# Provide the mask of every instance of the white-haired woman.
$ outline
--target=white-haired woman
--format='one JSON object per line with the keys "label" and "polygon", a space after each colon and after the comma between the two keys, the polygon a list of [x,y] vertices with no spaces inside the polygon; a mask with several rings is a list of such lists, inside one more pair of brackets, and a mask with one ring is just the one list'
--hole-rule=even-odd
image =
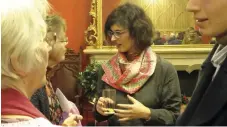
{"label": "white-haired woman", "polygon": [[[2,68],[1,76],[2,80],[1,93],[1,120],[2,126],[23,126],[27,125],[32,126],[53,126],[45,117],[42,113],[37,110],[32,104],[29,99],[37,89],[41,88],[45,83],[46,77],[45,79],[46,70],[48,63],[48,53],[50,49],[48,45],[44,40],[46,33],[46,25],[44,17],[45,17],[48,10],[48,2],[45,0],[8,0],[1,3],[1,47],[1,70]],[[72,116],[65,120],[63,124],[71,126],[76,124],[75,115],[70,115]]]}

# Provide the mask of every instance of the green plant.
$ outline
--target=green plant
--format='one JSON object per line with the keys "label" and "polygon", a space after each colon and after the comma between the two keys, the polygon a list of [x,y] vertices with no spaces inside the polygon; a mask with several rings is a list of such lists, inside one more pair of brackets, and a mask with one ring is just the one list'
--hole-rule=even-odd
{"label": "green plant", "polygon": [[96,90],[98,74],[97,72],[99,67],[101,67],[101,65],[99,63],[95,62],[94,63],[87,65],[87,66],[84,71],[79,73],[78,78],[78,84],[82,87],[83,91],[83,95],[88,98],[89,101],[93,101],[94,98],[98,96],[96,94]]}

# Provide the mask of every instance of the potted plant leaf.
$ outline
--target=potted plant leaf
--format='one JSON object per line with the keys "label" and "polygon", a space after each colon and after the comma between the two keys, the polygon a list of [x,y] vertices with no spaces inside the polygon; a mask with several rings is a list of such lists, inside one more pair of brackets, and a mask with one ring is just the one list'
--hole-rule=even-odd
{"label": "potted plant leaf", "polygon": [[94,102],[94,99],[97,97],[96,92],[97,81],[98,75],[97,71],[100,66],[101,68],[101,64],[100,64],[96,62],[95,62],[93,63],[92,63],[88,65],[87,66],[83,72],[79,72],[78,77],[78,83],[83,90],[83,96],[87,97],[87,98],[90,102]]}

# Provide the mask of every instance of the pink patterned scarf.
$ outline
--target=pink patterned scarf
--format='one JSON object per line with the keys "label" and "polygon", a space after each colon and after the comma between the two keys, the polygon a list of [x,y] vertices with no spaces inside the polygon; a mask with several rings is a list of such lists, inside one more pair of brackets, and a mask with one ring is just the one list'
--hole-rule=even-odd
{"label": "pink patterned scarf", "polygon": [[[130,63],[129,64],[126,58],[123,53],[118,53],[111,58],[107,63],[103,64],[102,67],[105,72],[101,79],[109,85],[119,90],[127,93],[132,94],[138,91],[146,82],[149,78],[154,72],[156,66],[157,60],[156,54],[152,51],[151,47],[149,47],[142,52],[139,57],[135,59]],[[125,68],[125,71],[123,72],[122,73],[121,68],[122,64]]]}

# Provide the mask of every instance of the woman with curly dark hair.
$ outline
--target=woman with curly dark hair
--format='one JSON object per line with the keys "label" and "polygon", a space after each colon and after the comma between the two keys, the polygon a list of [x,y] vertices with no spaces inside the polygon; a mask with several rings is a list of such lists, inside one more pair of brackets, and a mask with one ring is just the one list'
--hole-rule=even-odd
{"label": "woman with curly dark hair", "polygon": [[[116,54],[100,67],[97,90],[99,97],[95,105],[95,119],[99,122],[107,120],[109,125],[126,125],[130,126],[141,125],[173,125],[180,111],[181,95],[179,82],[176,70],[171,64],[153,52],[151,48],[152,38],[154,30],[152,23],[148,16],[145,13],[143,9],[133,4],[127,3],[118,7],[109,15],[105,24],[105,30],[106,40],[112,43],[115,43],[119,53]],[[114,113],[108,112],[107,106],[110,101],[113,101],[108,98],[102,97],[102,91],[105,89],[116,89],[116,108],[114,109]]]}

